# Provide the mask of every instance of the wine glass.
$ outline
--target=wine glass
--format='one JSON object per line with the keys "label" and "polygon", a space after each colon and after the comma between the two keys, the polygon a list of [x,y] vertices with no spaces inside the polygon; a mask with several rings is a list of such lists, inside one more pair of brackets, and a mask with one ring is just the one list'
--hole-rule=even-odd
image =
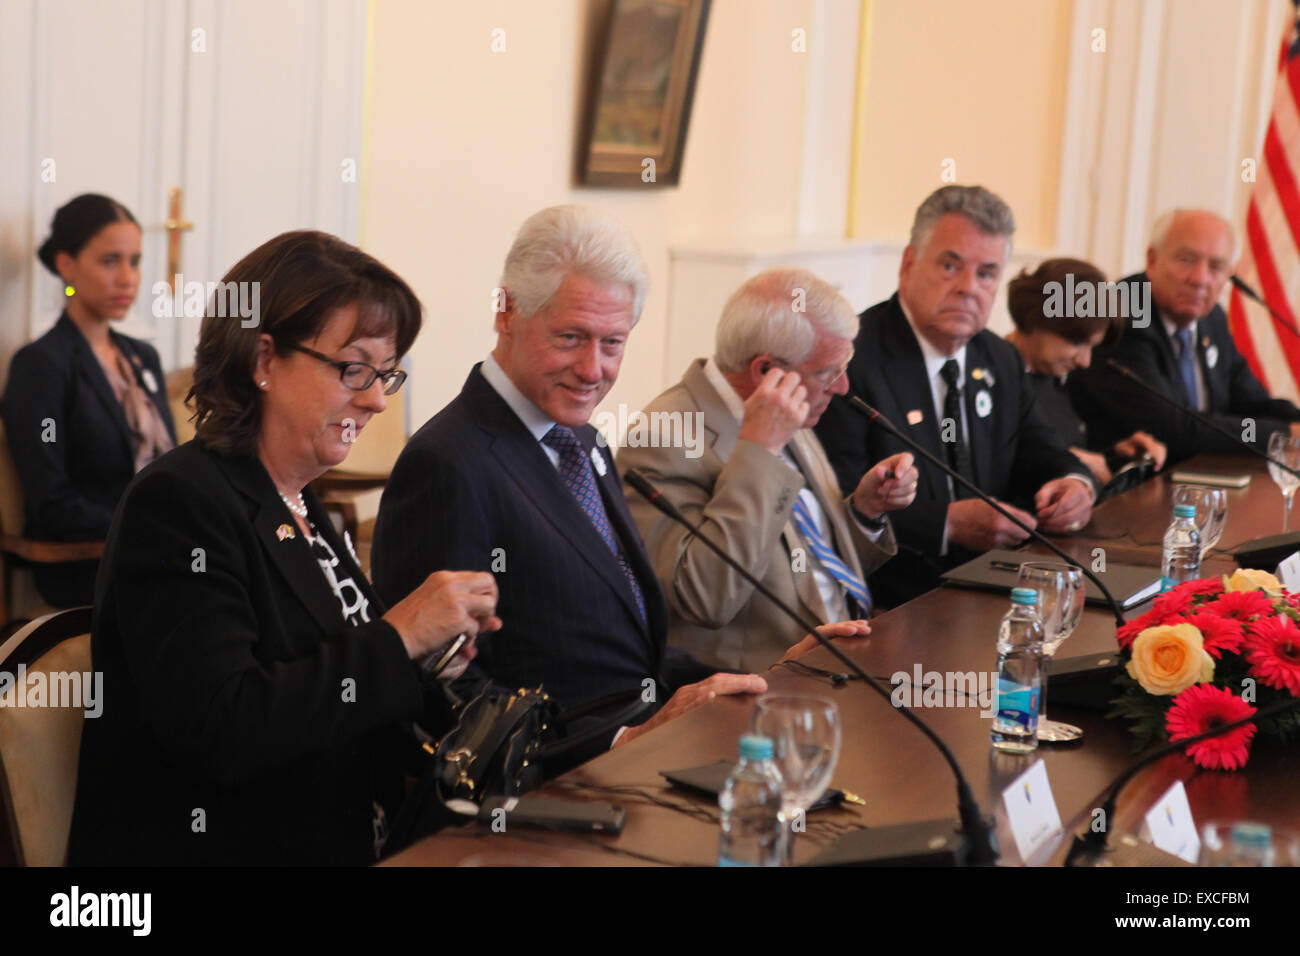
{"label": "wine glass", "polygon": [[1083,730],[1075,725],[1048,719],[1046,709],[1048,678],[1051,660],[1059,647],[1072,633],[1080,622],[1086,597],[1084,577],[1080,568],[1063,563],[1027,562],[1020,566],[1017,586],[1034,589],[1037,593],[1037,604],[1044,635],[1040,697],[1040,713],[1037,736],[1041,742],[1066,742],[1081,739]]}
{"label": "wine glass", "polygon": [[828,699],[809,695],[767,694],[758,699],[752,721],[752,731],[773,740],[774,761],[782,776],[782,813],[785,865],[791,865],[793,858],[794,822],[826,792],[838,759],[842,738],[840,716],[836,704]]}
{"label": "wine glass", "polygon": [[1192,484],[1178,484],[1174,486],[1173,504],[1192,504],[1196,509],[1196,523],[1201,537],[1202,547],[1201,557],[1202,562],[1220,539],[1226,524],[1228,502],[1226,489]]}
{"label": "wine glass", "polygon": [[1284,497],[1284,532],[1289,531],[1289,516],[1295,491],[1300,485],[1300,477],[1274,463],[1281,462],[1293,468],[1300,468],[1300,438],[1293,437],[1289,432],[1274,432],[1269,438],[1268,453],[1271,460],[1268,467],[1271,477],[1281,490]]}

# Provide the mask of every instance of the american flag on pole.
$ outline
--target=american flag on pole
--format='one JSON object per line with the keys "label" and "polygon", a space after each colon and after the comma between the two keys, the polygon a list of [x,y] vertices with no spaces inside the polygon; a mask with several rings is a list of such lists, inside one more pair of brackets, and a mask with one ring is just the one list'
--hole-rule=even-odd
{"label": "american flag on pole", "polygon": [[[1271,116],[1267,128],[1262,159],[1257,165],[1257,180],[1248,207],[1244,229],[1245,247],[1236,274],[1259,293],[1294,329],[1300,327],[1297,314],[1300,297],[1300,0],[1291,0],[1296,8],[1282,45]],[[1256,375],[1275,397],[1300,399],[1300,339],[1262,307],[1233,286],[1229,304],[1229,319],[1234,341]]]}

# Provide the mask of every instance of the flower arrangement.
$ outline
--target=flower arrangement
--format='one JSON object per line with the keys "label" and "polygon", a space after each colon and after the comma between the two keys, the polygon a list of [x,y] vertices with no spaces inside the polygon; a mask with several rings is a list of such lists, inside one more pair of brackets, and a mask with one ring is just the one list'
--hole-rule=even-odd
{"label": "flower arrangement", "polygon": [[[1259,708],[1288,697],[1300,696],[1300,595],[1287,592],[1273,574],[1244,568],[1229,576],[1185,582],[1156,597],[1151,610],[1117,630],[1117,640],[1126,665],[1117,683],[1122,689],[1109,716],[1128,719],[1139,750],[1156,741],[1176,742],[1255,714]],[[1231,771],[1245,766],[1256,733],[1285,740],[1300,732],[1300,718],[1290,711],[1189,746],[1186,753],[1199,767]]]}

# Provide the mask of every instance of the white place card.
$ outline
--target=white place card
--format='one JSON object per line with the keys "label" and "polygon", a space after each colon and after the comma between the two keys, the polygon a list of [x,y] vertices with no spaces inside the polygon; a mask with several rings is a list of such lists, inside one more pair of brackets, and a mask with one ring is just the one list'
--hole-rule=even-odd
{"label": "white place card", "polygon": [[1147,813],[1145,819],[1150,842],[1159,849],[1181,858],[1192,864],[1197,863],[1200,847],[1200,840],[1182,780],[1177,781],[1161,796]]}
{"label": "white place card", "polygon": [[1300,550],[1285,558],[1278,566],[1277,576],[1288,591],[1295,592],[1300,590]]}
{"label": "white place card", "polygon": [[1061,831],[1061,820],[1051,789],[1044,760],[1039,759],[1003,791],[1003,799],[1015,843],[1021,859],[1027,862],[1033,854]]}

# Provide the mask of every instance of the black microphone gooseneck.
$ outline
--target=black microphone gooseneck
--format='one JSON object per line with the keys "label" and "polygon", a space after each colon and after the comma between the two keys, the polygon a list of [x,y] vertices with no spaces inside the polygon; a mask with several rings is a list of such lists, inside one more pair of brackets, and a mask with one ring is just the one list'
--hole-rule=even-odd
{"label": "black microphone gooseneck", "polygon": [[1245,450],[1300,478],[1300,470],[1275,460],[1268,453],[1241,439],[1226,428],[1220,425],[1207,415],[1165,394],[1145,381],[1132,370],[1112,358],[1106,358],[1106,364],[1126,378],[1172,407],[1191,416],[1227,438]]}
{"label": "black microphone gooseneck", "polygon": [[1300,338],[1300,331],[1284,316],[1274,308],[1255,290],[1236,275],[1232,274],[1229,278],[1233,285],[1245,295],[1266,309],[1274,319],[1292,334]]}
{"label": "black microphone gooseneck", "polygon": [[1092,571],[1041,534],[1018,519],[993,498],[910,437],[904,434],[884,415],[857,396],[850,395],[847,400],[872,422],[878,424],[948,475],[1035,539],[1046,546],[1068,563],[1080,569],[1085,576],[1095,584],[1107,601],[1119,627],[1125,626],[1126,622],[1119,604],[1108,589]]}
{"label": "black microphone gooseneck", "polygon": [[629,469],[623,477],[633,488],[662,513],[690,530],[694,536],[801,627],[809,632],[836,658],[917,727],[940,751],[949,765],[957,781],[960,822],[969,846],[966,865],[992,865],[999,857],[992,838],[990,823],[984,819],[970,787],[954,755],[940,737],[922,720],[906,706],[894,705],[889,691],[817,630],[820,625],[813,619],[803,617],[685,518],[675,506],[664,497],[661,491],[634,469]]}
{"label": "black microphone gooseneck", "polygon": [[1076,834],[1064,866],[1075,866],[1084,857],[1092,859],[1106,851],[1109,832],[1109,821],[1113,819],[1115,808],[1120,792],[1138,772],[1164,756],[1183,750],[1192,744],[1214,737],[1256,721],[1300,706],[1300,698],[1292,698],[1259,710],[1255,714],[1165,746],[1144,757],[1121,773],[1112,784],[1105,802],[1100,809],[1105,824],[1101,830],[1090,830],[1084,838]]}

